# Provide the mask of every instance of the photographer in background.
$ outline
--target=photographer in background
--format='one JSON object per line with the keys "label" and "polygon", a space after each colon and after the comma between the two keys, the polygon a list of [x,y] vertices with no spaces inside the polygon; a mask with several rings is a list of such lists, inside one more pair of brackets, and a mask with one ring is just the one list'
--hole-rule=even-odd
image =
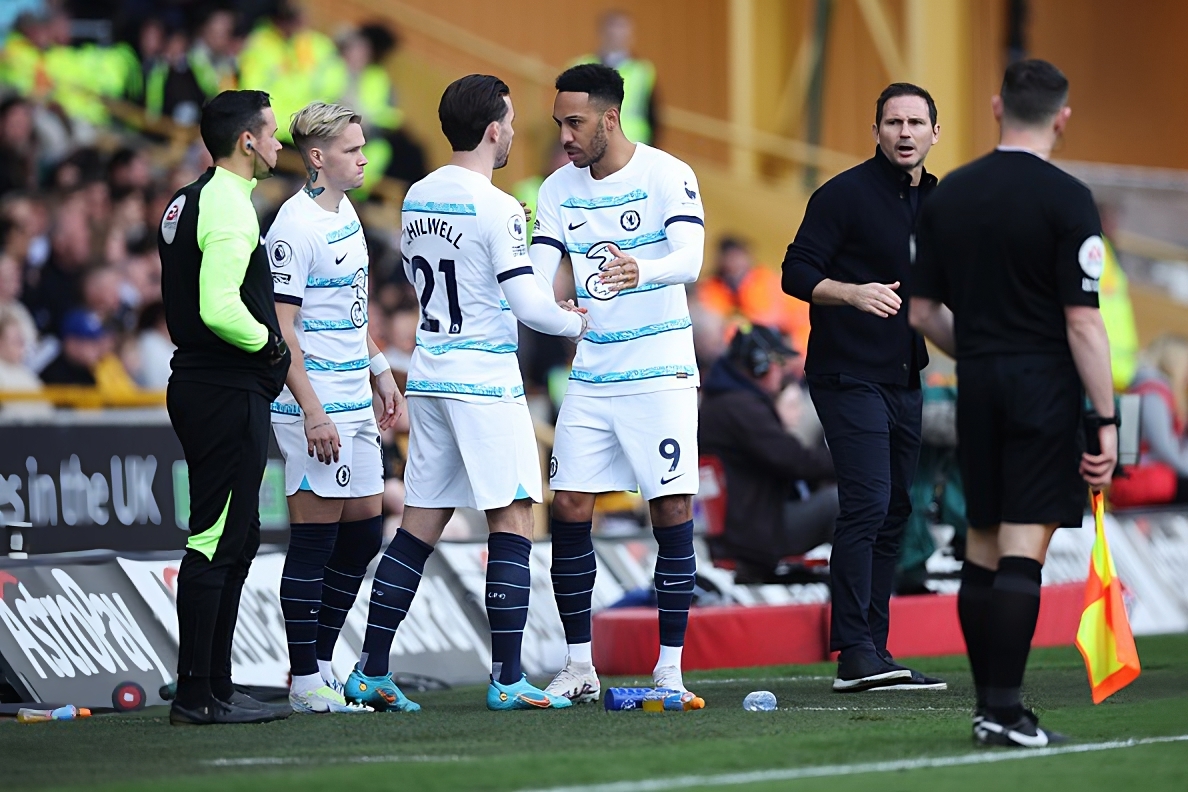
{"label": "photographer in background", "polygon": [[738,561],[739,582],[769,578],[783,557],[802,554],[832,538],[839,506],[830,452],[822,445],[807,447],[782,425],[775,403],[784,386],[786,358],[798,355],[776,329],[757,325],[738,329],[725,355],[715,363],[704,385],[699,415],[699,444],[702,454],[718,456],[725,470],[727,502],[722,552]]}

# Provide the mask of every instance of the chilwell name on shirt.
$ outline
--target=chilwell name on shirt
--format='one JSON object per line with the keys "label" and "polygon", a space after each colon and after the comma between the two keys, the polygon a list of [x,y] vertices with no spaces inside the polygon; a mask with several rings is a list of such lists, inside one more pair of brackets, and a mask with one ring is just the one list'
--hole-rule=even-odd
{"label": "chilwell name on shirt", "polygon": [[459,243],[463,233],[454,230],[450,223],[443,219],[432,217],[418,217],[403,228],[403,233],[407,235],[407,239],[410,241],[422,235],[435,235],[441,237],[460,250]]}

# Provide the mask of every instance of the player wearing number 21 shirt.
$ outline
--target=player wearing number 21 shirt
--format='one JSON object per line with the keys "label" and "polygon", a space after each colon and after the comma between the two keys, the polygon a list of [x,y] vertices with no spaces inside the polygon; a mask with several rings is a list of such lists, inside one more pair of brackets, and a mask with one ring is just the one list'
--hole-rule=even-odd
{"label": "player wearing number 21 shirt", "polygon": [[579,304],[589,312],[591,330],[580,343],[557,424],[549,481],[555,494],[552,513],[553,585],[569,648],[568,662],[547,691],[580,702],[596,700],[600,689],[591,656],[591,596],[596,570],[590,531],[596,493],[638,489],[648,502],[659,551],[655,574],[661,645],[653,680],[657,686],[683,690],[680,662],[696,568],[693,549],[691,496],[697,492],[697,371],[685,285],[698,279],[704,250],[704,215],[695,174],[685,163],[657,149],[628,141],[618,123],[624,83],[616,71],[597,64],[575,66],[559,76],[553,115],[570,162],[547,178],[540,189],[531,258],[539,277],[551,284],[562,255],[570,256]]}
{"label": "player wearing number 21 shirt", "polygon": [[485,600],[492,638],[491,680],[486,703],[491,710],[562,708],[572,705],[568,699],[550,696],[527,682],[521,670],[520,651],[530,592],[529,556],[534,525],[532,502],[542,501],[542,484],[535,437],[517,361],[517,319],[540,332],[579,339],[586,329],[585,312],[561,309],[537,283],[527,252],[525,213],[517,201],[491,184],[492,171],[507,163],[514,114],[507,85],[491,75],[469,75],[449,85],[438,107],[442,128],[454,151],[451,161],[411,187],[403,203],[401,248],[406,274],[417,291],[422,314],[406,387],[410,427],[404,520],[375,573],[368,626],[359,665],[346,684],[347,698],[379,709],[414,709],[390,680],[388,657],[394,635],[410,605],[428,556],[456,507],[485,510],[489,529]]}

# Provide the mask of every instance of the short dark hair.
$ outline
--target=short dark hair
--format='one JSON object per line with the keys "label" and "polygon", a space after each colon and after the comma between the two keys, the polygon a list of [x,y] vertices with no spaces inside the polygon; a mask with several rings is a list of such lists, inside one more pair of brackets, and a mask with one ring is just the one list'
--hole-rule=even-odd
{"label": "short dark hair", "polygon": [[1035,59],[1015,62],[1006,68],[1000,93],[1003,104],[1004,116],[1026,125],[1035,125],[1043,123],[1056,114],[1064,105],[1068,97],[1069,81],[1059,69],[1047,61]]}
{"label": "short dark hair", "polygon": [[591,100],[607,106],[621,107],[624,95],[624,82],[622,76],[614,69],[598,63],[575,65],[559,75],[555,82],[555,88],[559,92],[587,93]]}
{"label": "short dark hair", "polygon": [[749,245],[745,240],[737,236],[728,235],[721,238],[718,244],[718,254],[722,255],[732,250],[741,250],[745,252],[749,252]]}
{"label": "short dark hair", "polygon": [[472,74],[455,81],[447,87],[440,100],[438,112],[442,130],[454,151],[474,151],[481,142],[486,129],[491,123],[501,121],[508,113],[508,104],[502,99],[510,94],[510,88],[504,81],[491,75]]}
{"label": "short dark hair", "polygon": [[876,103],[876,127],[881,123],[885,104],[891,99],[904,96],[914,96],[924,99],[927,105],[931,123],[935,127],[938,120],[938,112],[935,102],[927,90],[914,84],[901,82],[888,85],[879,96]]}
{"label": "short dark hair", "polygon": [[257,90],[230,90],[221,92],[203,107],[200,125],[201,137],[213,159],[217,160],[231,155],[241,134],[245,131],[258,134],[264,122],[262,110],[271,107],[269,93]]}

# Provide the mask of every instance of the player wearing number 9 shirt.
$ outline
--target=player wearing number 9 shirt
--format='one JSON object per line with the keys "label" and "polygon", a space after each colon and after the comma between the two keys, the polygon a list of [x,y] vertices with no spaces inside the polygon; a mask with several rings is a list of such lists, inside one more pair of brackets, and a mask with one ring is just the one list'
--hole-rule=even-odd
{"label": "player wearing number 9 shirt", "polygon": [[538,286],[527,254],[525,215],[517,201],[491,185],[492,171],[506,163],[512,140],[513,111],[507,85],[495,77],[473,74],[449,85],[438,107],[442,128],[454,151],[451,161],[411,187],[403,203],[401,249],[407,275],[418,292],[422,318],[406,384],[411,438],[405,475],[406,501],[403,523],[377,567],[361,660],[345,686],[348,699],[388,711],[416,709],[391,682],[387,660],[395,631],[410,606],[428,556],[456,506],[485,510],[490,529],[485,600],[492,633],[492,670],[486,705],[493,710],[561,708],[572,703],[529,685],[520,670],[520,651],[530,589],[529,556],[534,524],[531,505],[543,497],[534,432],[517,363],[517,319],[540,332],[579,339],[587,327],[582,311],[562,309]]}
{"label": "player wearing number 9 shirt", "polygon": [[569,648],[568,662],[547,690],[579,702],[596,700],[600,687],[591,659],[591,596],[596,570],[590,531],[596,493],[639,489],[649,506],[659,550],[655,574],[661,645],[653,680],[657,686],[684,690],[680,662],[696,569],[692,539],[692,495],[697,492],[697,373],[689,312],[683,285],[697,280],[704,250],[704,220],[696,177],[686,164],[659,150],[627,140],[619,123],[624,82],[615,70],[596,64],[577,65],[559,76],[553,115],[570,162],[546,179],[540,190],[531,257],[538,276],[551,285],[562,255],[570,256],[579,304],[588,309],[593,329],[580,343],[558,422],[549,479],[555,494],[552,513],[553,585]]}

